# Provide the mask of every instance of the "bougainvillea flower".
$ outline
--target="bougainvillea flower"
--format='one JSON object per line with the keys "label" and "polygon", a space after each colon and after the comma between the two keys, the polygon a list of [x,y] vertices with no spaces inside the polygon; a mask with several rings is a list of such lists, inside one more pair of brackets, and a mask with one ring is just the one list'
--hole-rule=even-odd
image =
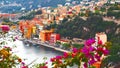
{"label": "bougainvillea flower", "polygon": [[78,52],[78,49],[77,48],[73,48],[72,51],[74,53]]}
{"label": "bougainvillea flower", "polygon": [[103,48],[101,47],[100,47],[96,49],[98,50],[96,51],[100,51],[103,52]]}
{"label": "bougainvillea flower", "polygon": [[107,49],[103,51],[104,56],[105,55],[108,55],[109,53],[109,51]]}
{"label": "bougainvillea flower", "polygon": [[83,47],[81,51],[85,54],[88,54],[89,52],[87,48],[85,47]]}
{"label": "bougainvillea flower", "polygon": [[96,57],[97,61],[100,61],[100,57],[101,58],[99,54],[95,54],[95,59]]}
{"label": "bougainvillea flower", "polygon": [[25,65],[25,62],[21,62],[22,65]]}
{"label": "bougainvillea flower", "polygon": [[16,35],[15,39],[18,40],[18,37]]}
{"label": "bougainvillea flower", "polygon": [[95,49],[95,48],[91,46],[88,48],[89,52],[96,50]]}
{"label": "bougainvillea flower", "polygon": [[83,64],[84,68],[87,68],[87,66],[88,68],[87,63],[85,63]]}
{"label": "bougainvillea flower", "polygon": [[88,53],[84,55],[86,56],[84,57],[88,58],[92,58],[94,56],[92,54]]}
{"label": "bougainvillea flower", "polygon": [[48,64],[48,62],[45,62],[45,64]]}
{"label": "bougainvillea flower", "polygon": [[50,61],[53,62],[55,61],[55,58],[51,58]]}
{"label": "bougainvillea flower", "polygon": [[57,58],[58,60],[63,58],[61,57],[63,56],[56,56],[56,60]]}
{"label": "bougainvillea flower", "polygon": [[72,53],[72,57],[75,57],[77,54],[78,53]]}
{"label": "bougainvillea flower", "polygon": [[90,39],[86,41],[85,40],[85,45],[87,46],[91,46],[94,42],[95,44],[95,39]]}
{"label": "bougainvillea flower", "polygon": [[91,65],[96,62],[94,58],[90,58],[92,59],[87,62]]}
{"label": "bougainvillea flower", "polygon": [[29,68],[27,66],[23,66],[20,68]]}
{"label": "bougainvillea flower", "polygon": [[[61,67],[62,64],[67,66],[68,65],[69,66],[68,60],[73,59],[79,58],[79,60],[77,60],[79,61],[75,60],[80,63],[83,62],[84,62],[83,66],[85,66],[81,68],[88,68],[88,66],[90,66],[94,64],[95,62],[100,61],[101,61],[102,54],[103,55],[107,55],[109,52],[106,47],[106,46],[102,44],[102,41],[96,42],[99,44],[95,46],[94,47],[95,41],[96,43],[95,39],[88,39],[90,40],[86,40],[86,41],[83,48],[79,49],[75,48],[73,48],[72,52],[68,53],[65,52],[63,55],[63,57],[59,56],[56,56],[54,60],[54,58],[52,58],[52,61],[55,60],[53,63],[53,64],[58,65],[59,68],[59,64]],[[71,63],[74,63],[74,61],[71,61]],[[69,57],[69,59],[65,59],[68,58]]]}
{"label": "bougainvillea flower", "polygon": [[98,43],[100,45],[102,45],[103,44],[101,40],[99,40]]}
{"label": "bougainvillea flower", "polygon": [[42,66],[39,68],[49,68],[46,66]]}
{"label": "bougainvillea flower", "polygon": [[1,27],[3,32],[8,32],[10,29],[11,28],[7,25],[2,25]]}
{"label": "bougainvillea flower", "polygon": [[70,55],[69,54],[65,52],[64,51],[63,57],[66,58]]}
{"label": "bougainvillea flower", "polygon": [[61,62],[62,64],[62,60],[58,60],[59,65]]}

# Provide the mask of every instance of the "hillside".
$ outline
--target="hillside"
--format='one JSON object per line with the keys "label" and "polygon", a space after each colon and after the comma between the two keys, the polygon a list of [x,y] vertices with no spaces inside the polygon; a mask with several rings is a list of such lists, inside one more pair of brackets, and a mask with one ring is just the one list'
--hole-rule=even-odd
{"label": "hillside", "polygon": [[64,21],[59,25],[54,26],[56,27],[56,32],[59,33],[64,37],[76,38],[80,38],[84,39],[93,38],[97,32],[105,32],[107,34],[108,38],[109,41],[113,41],[118,43],[120,39],[120,30],[119,32],[120,28],[120,25],[117,24],[112,21],[103,21],[102,17],[98,16],[92,16],[90,17],[86,20],[84,20],[78,16],[77,16],[72,20],[68,21],[66,18],[66,20],[62,20]]}

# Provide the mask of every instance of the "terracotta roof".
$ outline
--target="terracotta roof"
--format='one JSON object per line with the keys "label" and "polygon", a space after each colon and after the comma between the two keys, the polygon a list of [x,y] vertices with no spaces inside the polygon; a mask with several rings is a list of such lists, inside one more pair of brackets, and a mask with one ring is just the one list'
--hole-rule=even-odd
{"label": "terracotta roof", "polygon": [[17,14],[0,14],[0,17],[13,17],[17,16]]}

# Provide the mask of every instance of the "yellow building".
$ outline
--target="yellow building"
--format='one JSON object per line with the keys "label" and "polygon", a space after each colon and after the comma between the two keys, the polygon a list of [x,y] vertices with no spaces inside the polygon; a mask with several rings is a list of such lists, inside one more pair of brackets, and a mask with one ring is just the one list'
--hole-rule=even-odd
{"label": "yellow building", "polygon": [[32,28],[32,33],[35,34],[36,34],[36,27],[34,25]]}

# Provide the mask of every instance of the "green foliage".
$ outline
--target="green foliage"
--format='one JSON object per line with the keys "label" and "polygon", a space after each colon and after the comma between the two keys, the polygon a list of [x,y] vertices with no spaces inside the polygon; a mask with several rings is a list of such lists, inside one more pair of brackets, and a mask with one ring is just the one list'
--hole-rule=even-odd
{"label": "green foliage", "polygon": [[42,14],[42,10],[39,10],[34,13],[37,14],[35,15]]}
{"label": "green foliage", "polygon": [[35,11],[33,11],[28,14],[19,18],[20,20],[24,19],[22,20],[29,20],[33,19],[35,15]]}
{"label": "green foliage", "polygon": [[120,6],[119,8],[117,4],[114,5],[111,5],[109,9],[107,10],[109,11],[116,10],[120,10]]}
{"label": "green foliage", "polygon": [[81,48],[85,45],[83,44],[78,44],[76,43],[71,45],[73,45],[73,47],[77,48]]}
{"label": "green foliage", "polygon": [[56,41],[56,44],[58,45],[62,44],[58,41]]}
{"label": "green foliage", "polygon": [[103,21],[102,17],[100,16],[92,16],[88,17],[88,19],[86,21],[82,19],[78,16],[76,16],[75,19],[71,20],[73,21],[68,21],[61,24],[57,26],[57,28],[56,32],[59,33],[64,37],[69,37],[74,38],[72,37],[87,39],[93,37],[94,37],[94,35],[98,32],[106,32],[108,36],[108,40],[110,40],[114,37],[118,37],[119,36],[115,36],[116,29],[119,28],[117,24],[113,22]]}
{"label": "green foliage", "polygon": [[107,14],[107,16],[113,16],[118,19],[119,17],[120,19],[120,11],[118,12],[108,11]]}
{"label": "green foliage", "polygon": [[70,48],[70,44],[69,43],[65,43],[61,45],[66,49]]}
{"label": "green foliage", "polygon": [[[88,17],[88,19],[86,21],[82,19],[78,16],[76,16],[74,20],[68,22],[68,21],[63,23],[57,27],[57,32],[61,34],[62,36],[67,37],[72,37],[72,38],[74,37],[86,39],[89,38],[94,37],[94,35],[98,32],[105,32],[107,34],[108,40],[109,42],[110,40],[113,44],[113,45],[110,49],[110,55],[103,61],[106,62],[102,64],[104,64],[104,67],[108,65],[108,64],[112,62],[114,63],[118,63],[120,60],[119,61],[120,57],[119,55],[118,55],[120,51],[120,46],[119,48],[120,42],[119,43],[120,37],[120,32],[118,31],[117,35],[116,32],[118,28],[119,30],[120,26],[120,25],[117,24],[111,21],[103,21],[102,17],[100,16],[92,16]],[[84,30],[85,27],[87,30]],[[75,46],[77,46],[76,43]],[[84,58],[83,60],[85,60]]]}
{"label": "green foliage", "polygon": [[9,18],[3,18],[3,22],[10,22]]}
{"label": "green foliage", "polygon": [[120,6],[117,4],[113,5],[112,4],[108,10],[107,15],[108,16],[113,16],[118,19],[119,17],[120,19]]}
{"label": "green foliage", "polygon": [[110,51],[109,56],[104,59],[102,63],[102,67],[109,67],[110,62],[112,65],[113,66],[120,62],[120,46],[117,44],[112,44],[114,45],[110,47]]}
{"label": "green foliage", "polygon": [[12,22],[2,22],[2,25],[10,25],[10,26],[15,24]]}
{"label": "green foliage", "polygon": [[78,15],[82,16],[85,16],[85,13],[81,13]]}
{"label": "green foliage", "polygon": [[11,52],[11,48],[9,47],[3,47],[5,48],[0,48],[0,60],[1,58],[0,63],[0,67],[3,68],[11,68],[15,67],[16,68],[16,67],[21,61],[21,59],[17,56],[12,54]]}
{"label": "green foliage", "polygon": [[105,12],[106,10],[106,8],[105,7],[101,7],[100,11]]}

